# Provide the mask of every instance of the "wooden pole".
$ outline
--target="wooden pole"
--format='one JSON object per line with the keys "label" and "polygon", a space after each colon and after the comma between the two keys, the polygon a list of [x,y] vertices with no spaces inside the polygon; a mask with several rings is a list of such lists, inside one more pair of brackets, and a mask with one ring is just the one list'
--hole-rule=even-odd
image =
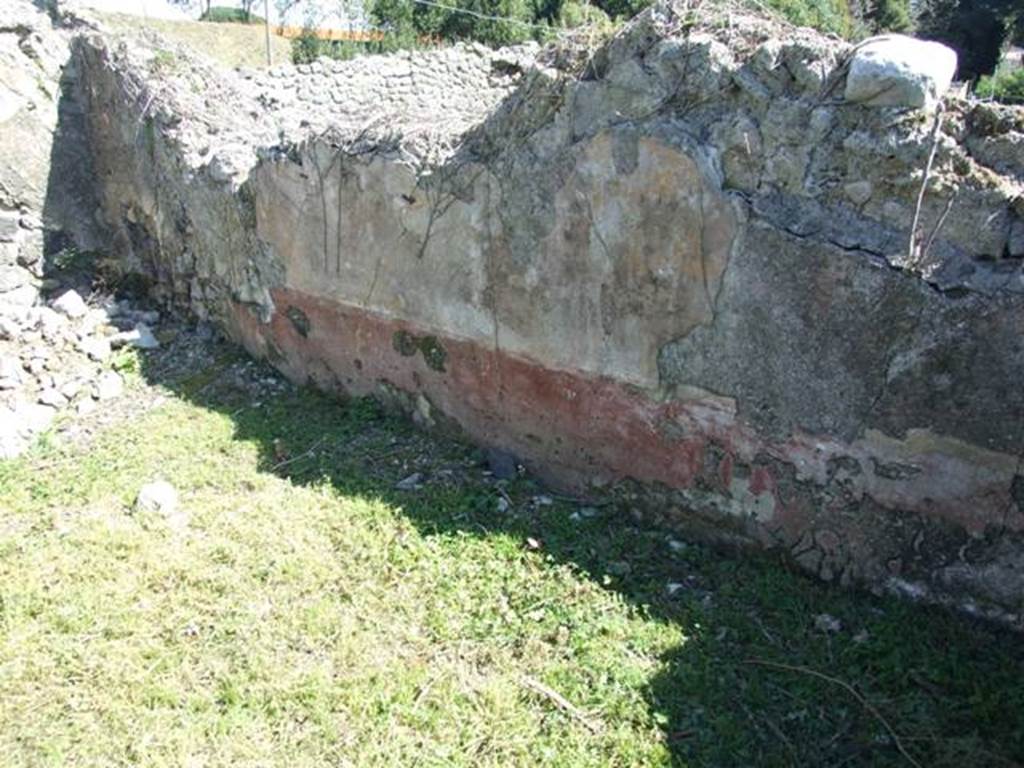
{"label": "wooden pole", "polygon": [[264,0],[265,32],[266,53],[267,65],[268,67],[272,66],[272,56],[270,34],[269,5],[269,0]]}

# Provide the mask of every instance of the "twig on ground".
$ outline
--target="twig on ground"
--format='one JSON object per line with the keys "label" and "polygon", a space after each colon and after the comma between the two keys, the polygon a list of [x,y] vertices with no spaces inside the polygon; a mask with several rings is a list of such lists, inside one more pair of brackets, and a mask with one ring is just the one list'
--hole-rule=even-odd
{"label": "twig on ground", "polygon": [[880,723],[889,735],[900,754],[912,765],[916,768],[922,768],[921,764],[907,752],[900,738],[894,729],[874,705],[867,700],[849,684],[839,679],[813,669],[800,666],[796,666],[759,659],[748,659],[743,662],[749,665],[754,665],[811,676],[825,681],[842,688],[852,696]]}
{"label": "twig on ground", "polygon": [[315,451],[327,438],[319,438],[312,446],[302,453],[290,458],[284,460],[277,463],[271,467],[271,472],[275,472],[283,467],[305,458],[310,458],[315,455]]}
{"label": "twig on ground", "polygon": [[522,686],[547,699],[564,712],[574,718],[593,733],[598,733],[600,729],[600,724],[594,721],[588,714],[581,710],[556,691],[533,678],[524,674],[519,680]]}

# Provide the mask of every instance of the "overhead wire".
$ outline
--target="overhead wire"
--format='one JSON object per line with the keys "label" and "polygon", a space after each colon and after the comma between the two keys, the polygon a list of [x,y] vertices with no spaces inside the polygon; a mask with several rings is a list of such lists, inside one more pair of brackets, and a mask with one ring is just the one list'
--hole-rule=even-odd
{"label": "overhead wire", "polygon": [[459,14],[467,15],[482,19],[487,20],[517,24],[527,27],[551,31],[552,26],[533,23],[524,21],[510,17],[486,14],[469,9],[461,8],[440,3],[429,0],[410,0],[415,4],[436,8]]}

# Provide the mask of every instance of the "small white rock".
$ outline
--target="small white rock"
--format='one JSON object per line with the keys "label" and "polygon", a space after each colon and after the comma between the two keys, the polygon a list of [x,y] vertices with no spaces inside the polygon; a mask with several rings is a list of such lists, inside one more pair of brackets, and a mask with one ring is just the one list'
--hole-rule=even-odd
{"label": "small white rock", "polygon": [[120,375],[113,371],[107,371],[100,376],[96,383],[96,399],[103,401],[115,398],[123,392],[124,386],[123,381]]}
{"label": "small white rock", "polygon": [[[0,358],[0,381],[10,381],[13,387],[22,382],[22,366],[18,360],[12,357],[4,356]],[[5,388],[1,384],[0,389]]]}
{"label": "small white rock", "polygon": [[95,332],[98,327],[109,322],[111,317],[108,311],[104,308],[94,308],[89,310],[81,321],[80,332],[84,335],[89,335]]}
{"label": "small white rock", "polygon": [[87,313],[88,308],[85,302],[79,294],[74,290],[69,290],[52,302],[52,307],[59,312],[70,318],[75,319],[82,317]]}
{"label": "small white rock", "polygon": [[21,436],[26,438],[49,428],[57,414],[53,408],[36,403],[23,403],[17,405],[14,410],[12,420],[13,427]]}
{"label": "small white rock", "polygon": [[110,343],[107,339],[93,336],[89,336],[80,341],[78,346],[79,350],[85,354],[91,359],[98,362],[106,361],[111,356],[111,347]]}
{"label": "small white rock", "polygon": [[65,382],[59,387],[60,394],[69,400],[72,400],[82,389],[82,382],[77,379],[72,379]]}
{"label": "small white rock", "polygon": [[8,316],[0,315],[0,340],[9,340],[14,339],[19,335],[22,326],[15,318]]}
{"label": "small white rock", "polygon": [[158,348],[161,345],[155,336],[149,326],[143,323],[139,323],[135,329],[136,337],[130,342],[134,347],[144,350],[150,350]]}
{"label": "small white rock", "polygon": [[109,342],[114,349],[118,349],[127,345],[133,345],[141,336],[140,332],[134,329],[133,330],[120,332],[109,337]]}
{"label": "small white rock", "polygon": [[95,411],[97,407],[97,405],[95,401],[91,399],[82,399],[77,405],[76,410],[79,415],[87,415]]}
{"label": "small white rock", "polygon": [[814,621],[815,628],[826,633],[839,633],[842,629],[842,624],[840,620],[830,614],[824,613],[815,616]]}
{"label": "small white rock", "polygon": [[857,205],[863,205],[870,199],[873,193],[873,188],[871,183],[867,181],[854,181],[844,185],[844,191],[849,199]]}
{"label": "small white rock", "polygon": [[36,324],[41,330],[44,336],[48,338],[67,328],[69,324],[67,317],[48,307],[38,307],[35,313]]}
{"label": "small white rock", "polygon": [[25,450],[27,444],[17,430],[13,421],[13,412],[6,408],[0,406],[0,459],[14,459]]}
{"label": "small white rock", "polygon": [[418,489],[420,487],[422,479],[422,473],[416,472],[403,479],[396,483],[394,487],[398,490],[410,491]]}
{"label": "small white rock", "polygon": [[48,387],[40,392],[38,399],[39,403],[56,408],[61,408],[67,403],[67,399],[56,388]]}
{"label": "small white rock", "polygon": [[168,482],[161,480],[142,485],[135,502],[135,510],[146,512],[157,512],[169,516],[176,512],[178,504],[178,495],[176,489]]}

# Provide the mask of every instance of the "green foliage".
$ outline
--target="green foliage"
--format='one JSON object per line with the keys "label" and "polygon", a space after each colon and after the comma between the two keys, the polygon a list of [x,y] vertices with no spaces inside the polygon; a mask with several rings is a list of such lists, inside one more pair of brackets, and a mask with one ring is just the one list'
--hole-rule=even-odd
{"label": "green foliage", "polygon": [[1018,68],[1014,70],[999,72],[990,76],[983,76],[979,81],[975,90],[977,96],[1011,104],[1024,104],[1024,68]]}
{"label": "green foliage", "polygon": [[614,19],[622,20],[630,18],[645,9],[651,4],[652,0],[600,0],[594,5],[606,13],[609,18]]}
{"label": "green foliage", "polygon": [[869,14],[868,18],[874,32],[907,32],[912,28],[909,0],[878,0]]}
{"label": "green foliage", "polygon": [[400,39],[393,33],[386,33],[383,39],[378,41],[334,41],[319,39],[309,30],[305,30],[301,36],[291,41],[291,58],[293,63],[298,64],[311,62],[321,57],[344,61],[361,55],[387,52],[402,49],[412,49],[426,47],[426,43],[422,42],[414,35],[409,35]]}
{"label": "green foliage", "polygon": [[133,347],[124,347],[116,352],[112,358],[111,363],[112,369],[123,374],[135,375],[140,374],[142,369],[139,351]]}
{"label": "green foliage", "polygon": [[202,13],[199,20],[205,22],[222,23],[263,24],[265,19],[254,14],[248,13],[242,8],[215,6]]}
{"label": "green foliage", "polygon": [[529,0],[452,0],[438,4],[452,7],[429,6],[406,0],[376,0],[370,11],[372,20],[384,30],[391,40],[401,48],[413,39],[472,40],[496,47],[518,43],[533,39],[544,39],[544,29],[552,19],[540,16],[538,11],[550,13],[561,8],[562,2],[539,9]]}
{"label": "green foliage", "polygon": [[777,11],[795,25],[812,27],[824,32],[836,34],[847,38],[853,36],[856,25],[847,0],[766,0],[765,5]]}
{"label": "green foliage", "polygon": [[176,55],[172,51],[164,49],[157,49],[154,54],[150,62],[151,71],[155,74],[165,74],[173,71],[177,67],[178,61]]}
{"label": "green foliage", "polygon": [[588,26],[600,32],[608,31],[612,28],[613,23],[607,12],[596,6],[588,3],[581,3],[576,0],[569,0],[562,5],[558,18],[559,27],[571,29],[583,26]]}

